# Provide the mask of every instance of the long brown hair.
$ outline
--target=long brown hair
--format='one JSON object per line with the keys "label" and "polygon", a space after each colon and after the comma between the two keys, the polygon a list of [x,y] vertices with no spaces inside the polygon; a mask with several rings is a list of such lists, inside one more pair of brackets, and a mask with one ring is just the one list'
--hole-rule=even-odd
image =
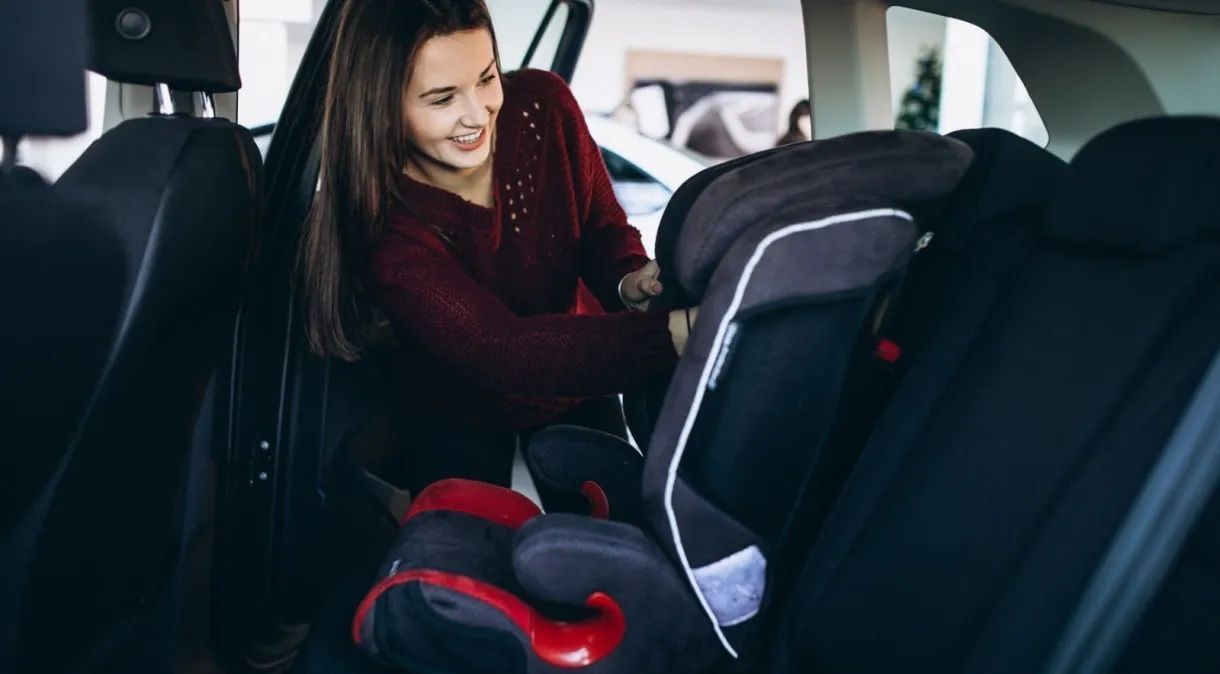
{"label": "long brown hair", "polygon": [[489,12],[483,0],[348,0],[342,9],[330,63],[320,134],[321,180],[307,222],[298,259],[298,282],[305,302],[307,335],[312,350],[319,355],[357,361],[367,327],[368,300],[364,291],[370,251],[380,235],[391,200],[399,198],[398,186],[409,148],[403,109],[404,92],[418,48],[430,38],[473,29],[487,29],[496,45]]}

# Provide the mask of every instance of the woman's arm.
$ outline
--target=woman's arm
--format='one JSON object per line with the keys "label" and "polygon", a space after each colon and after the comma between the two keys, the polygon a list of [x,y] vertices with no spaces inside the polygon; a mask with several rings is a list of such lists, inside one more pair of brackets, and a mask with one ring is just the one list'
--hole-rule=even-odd
{"label": "woman's arm", "polygon": [[640,387],[655,376],[667,372],[677,360],[675,337],[670,334],[670,317],[665,314],[622,313],[599,316],[561,315],[517,316],[494,295],[468,275],[457,260],[445,253],[405,240],[402,244],[384,247],[375,264],[376,295],[381,307],[396,325],[409,331],[436,356],[475,384],[494,392],[529,395],[582,397],[611,394]]}
{"label": "woman's arm", "polygon": [[590,134],[581,109],[565,83],[557,77],[551,76],[555,99],[562,117],[563,140],[571,161],[581,225],[581,272],[586,284],[606,309],[611,311],[624,308],[619,293],[619,284],[626,275],[641,269],[649,262],[638,230],[631,226],[616,196],[600,149]]}

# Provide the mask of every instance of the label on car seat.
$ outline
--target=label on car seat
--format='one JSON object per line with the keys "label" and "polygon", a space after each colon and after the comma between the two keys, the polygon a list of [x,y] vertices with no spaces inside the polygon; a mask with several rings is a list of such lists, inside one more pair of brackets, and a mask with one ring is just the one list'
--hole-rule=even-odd
{"label": "label on car seat", "polygon": [[766,559],[757,546],[751,546],[715,562],[693,570],[693,575],[702,595],[721,626],[728,627],[746,622],[758,614],[765,588],[766,576]]}
{"label": "label on car seat", "polygon": [[707,385],[708,390],[715,390],[723,370],[730,356],[733,345],[739,329],[738,323],[735,321],[728,325],[724,339],[712,372]]}

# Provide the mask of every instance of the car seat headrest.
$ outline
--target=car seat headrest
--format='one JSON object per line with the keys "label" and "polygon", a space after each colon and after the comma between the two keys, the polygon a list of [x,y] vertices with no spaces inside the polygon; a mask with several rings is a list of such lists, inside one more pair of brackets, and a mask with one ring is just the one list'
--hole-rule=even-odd
{"label": "car seat headrest", "polygon": [[1053,197],[1054,191],[1066,168],[1065,162],[1036,144],[1006,130],[995,128],[956,131],[948,135],[969,145],[974,152],[974,160],[938,219],[945,224],[935,231],[938,245],[959,249],[969,245],[979,225],[1018,209],[1045,207]]}
{"label": "car seat headrest", "polygon": [[0,135],[17,136],[31,134],[57,136],[73,135],[86,129],[85,71],[87,55],[86,7],[84,0],[13,0],[0,5]]}
{"label": "car seat headrest", "polygon": [[224,7],[220,0],[91,0],[91,29],[93,40],[91,69],[114,81],[148,85],[163,83],[177,90],[216,93],[237,91],[241,85],[237,59]]}
{"label": "car seat headrest", "polygon": [[1220,117],[1162,117],[1128,122],[1108,130],[1087,143],[1074,158],[1059,189],[1047,222],[1048,235],[1063,241],[1135,254],[1161,254],[1220,233]]}
{"label": "car seat headrest", "polygon": [[698,196],[687,215],[679,236],[676,262],[679,282],[693,297],[701,296],[721,257],[745,230],[767,224],[794,223],[823,217],[852,208],[851,204],[900,207],[946,195],[954,188],[971,163],[971,149],[962,142],[925,132],[901,131],[872,131],[788,146],[720,175]]}

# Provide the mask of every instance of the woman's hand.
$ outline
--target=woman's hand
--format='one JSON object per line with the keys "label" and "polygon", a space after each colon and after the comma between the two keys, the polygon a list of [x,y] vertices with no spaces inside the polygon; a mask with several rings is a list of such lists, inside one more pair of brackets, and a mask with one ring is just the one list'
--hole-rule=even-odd
{"label": "woman's hand", "polygon": [[669,329],[675,349],[679,356],[683,354],[697,318],[699,307],[692,307],[688,309],[673,310],[669,314]]}
{"label": "woman's hand", "polygon": [[625,305],[631,310],[640,311],[646,311],[651,299],[661,294],[663,288],[661,283],[657,280],[660,272],[658,265],[655,260],[649,262],[642,268],[625,276],[620,283],[620,296]]}

